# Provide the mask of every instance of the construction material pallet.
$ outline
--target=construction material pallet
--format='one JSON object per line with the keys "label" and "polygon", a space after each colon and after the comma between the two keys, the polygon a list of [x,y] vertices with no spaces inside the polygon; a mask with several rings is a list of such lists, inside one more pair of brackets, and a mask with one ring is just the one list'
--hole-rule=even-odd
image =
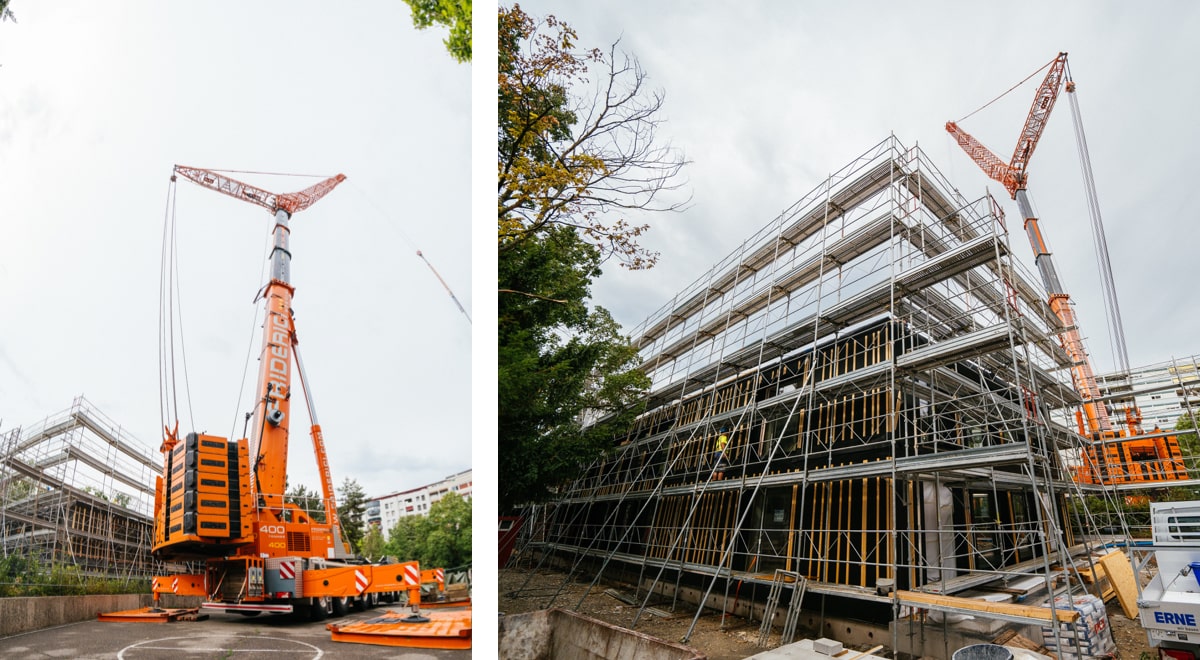
{"label": "construction material pallet", "polygon": [[458,611],[442,611],[430,612],[424,616],[428,622],[412,623],[405,621],[406,615],[389,610],[382,616],[347,625],[327,624],[333,642],[343,642],[416,648],[471,649],[471,609]]}
{"label": "construction material pallet", "polygon": [[180,621],[194,621],[207,619],[209,615],[198,615],[199,608],[181,608],[171,609],[145,607],[137,609],[98,614],[98,620],[102,622],[137,622],[162,623]]}

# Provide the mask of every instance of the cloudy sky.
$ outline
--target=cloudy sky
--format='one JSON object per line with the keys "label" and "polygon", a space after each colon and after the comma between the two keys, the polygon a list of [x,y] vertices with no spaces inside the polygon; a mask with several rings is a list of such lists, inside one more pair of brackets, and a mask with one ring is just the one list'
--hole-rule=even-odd
{"label": "cloudy sky", "polygon": [[[79,394],[155,449],[161,437],[157,345],[160,252],[171,165],[325,175],[345,173],[349,180],[292,222],[294,304],[302,352],[326,439],[334,479],[356,478],[371,495],[415,487],[471,467],[470,412],[471,326],[414,251],[420,248],[469,310],[471,305],[469,168],[471,70],[445,53],[440,32],[413,30],[407,6],[399,2],[99,3],[74,1],[11,3],[18,22],[0,22],[0,430],[29,425],[68,407]],[[267,211],[180,180],[177,190],[178,259],[191,412],[180,389],[181,428],[241,436],[240,412],[250,409],[254,394],[238,395],[250,348],[261,342],[252,299],[264,281],[263,265],[271,216]],[[290,481],[320,487],[302,405],[293,406]],[[296,191],[320,179],[232,175],[277,192]],[[257,375],[257,361],[250,357],[247,389]]]}
{"label": "cloudy sky", "polygon": [[[520,5],[533,15],[554,14],[578,30],[580,45],[605,47],[619,39],[619,50],[637,56],[654,86],[666,92],[665,124],[659,133],[694,161],[686,170],[693,202],[687,212],[641,218],[654,226],[644,244],[663,253],[655,270],[629,273],[611,263],[593,293],[629,329],[826,177],[893,132],[905,145],[919,145],[970,200],[989,190],[1005,204],[1015,250],[1029,271],[1036,272],[1016,207],[1001,186],[987,179],[943,130],[944,122],[966,116],[1066,50],[1078,93],[1133,366],[1200,353],[1196,332],[1200,310],[1192,245],[1198,233],[1192,192],[1200,175],[1200,125],[1192,119],[1200,101],[1200,6],[1187,2],[968,3],[954,2],[571,3],[531,1]],[[1063,94],[1030,165],[1030,192],[1065,287],[1072,296],[1098,371],[1114,367],[1068,103]],[[1007,161],[1042,74],[961,125]]]}

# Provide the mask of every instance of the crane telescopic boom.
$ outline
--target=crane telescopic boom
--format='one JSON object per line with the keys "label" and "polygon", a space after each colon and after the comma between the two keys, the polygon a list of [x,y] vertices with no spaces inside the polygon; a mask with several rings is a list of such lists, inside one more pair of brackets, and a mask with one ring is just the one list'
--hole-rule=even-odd
{"label": "crane telescopic boom", "polygon": [[[330,177],[298,192],[277,194],[237,180],[213,170],[177,165],[173,172],[202,186],[232,197],[264,207],[273,213],[275,220],[272,231],[271,272],[270,279],[262,293],[266,308],[257,390],[258,394],[249,446],[252,475],[249,486],[252,497],[266,515],[283,516],[287,472],[286,467],[290,420],[293,353],[298,366],[297,338],[292,311],[293,286],[290,281],[290,264],[291,260],[289,220],[293,214],[310,207],[347,178],[342,174]],[[322,487],[326,520],[334,530],[334,537],[341,537],[336,500],[322,434],[301,365],[299,369],[312,423],[311,431]],[[165,444],[173,445],[170,437]]]}
{"label": "crane telescopic boom", "polygon": [[[1011,159],[1006,163],[976,139],[952,122],[947,122],[946,130],[989,177],[1003,184],[1010,195],[1018,203],[1037,266],[1048,295],[1048,303],[1064,328],[1060,339],[1073,364],[1071,370],[1074,387],[1084,400],[1084,410],[1089,436],[1112,434],[1113,427],[1105,407],[1095,402],[1100,393],[1089,357],[1080,337],[1068,294],[1063,289],[1047,246],[1042,236],[1038,220],[1027,197],[1028,165],[1043,133],[1050,114],[1066,79],[1067,53],[1063,52],[1050,62],[1048,71],[1037,90]],[[1073,89],[1073,83],[1067,82],[1069,92]]]}
{"label": "crane telescopic boom", "polygon": [[[1041,278],[1048,295],[1047,303],[1061,324],[1060,341],[1070,360],[1073,385],[1084,401],[1079,429],[1097,443],[1085,451],[1085,468],[1079,478],[1090,482],[1107,483],[1115,478],[1119,481],[1151,481],[1187,479],[1176,440],[1173,436],[1141,438],[1140,415],[1133,407],[1126,414],[1127,435],[1115,429],[1104,404],[1090,359],[1082,341],[1070,300],[1060,281],[1027,194],[1028,167],[1064,83],[1068,94],[1074,95],[1075,87],[1067,67],[1067,53],[1061,52],[1047,65],[1048,71],[1038,87],[1011,159],[1007,163],[954,122],[947,122],[945,127],[960,146],[989,177],[1001,183],[1018,204]],[[1090,169],[1085,148],[1081,150],[1090,205],[1095,205],[1095,194],[1090,182]],[[1106,291],[1112,301],[1115,308],[1115,292]],[[1078,122],[1078,111],[1073,106],[1073,114]],[[1094,213],[1093,225],[1099,222]]]}

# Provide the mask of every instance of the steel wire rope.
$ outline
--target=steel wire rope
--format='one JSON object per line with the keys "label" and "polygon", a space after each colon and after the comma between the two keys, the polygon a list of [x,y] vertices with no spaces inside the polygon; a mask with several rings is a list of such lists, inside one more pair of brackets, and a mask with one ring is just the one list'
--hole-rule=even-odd
{"label": "steel wire rope", "polygon": [[[243,368],[243,373],[234,407],[233,419],[229,436],[232,440],[236,434],[236,426],[240,412],[240,406],[244,392],[246,380],[249,368],[249,361],[252,354],[255,342],[255,334],[254,330],[258,323],[259,315],[259,309],[257,302],[264,289],[260,289],[252,304],[253,310],[246,355]],[[264,242],[263,256],[260,260],[262,264],[259,280],[261,282],[266,278],[267,272],[268,257],[272,241],[269,233],[267,238]],[[271,223],[275,222],[272,217]]]}
{"label": "steel wire rope", "polygon": [[1007,90],[970,113],[959,119],[955,123],[961,122],[967,119],[991,105],[1027,82],[1039,73],[1052,65],[1058,58],[1056,57],[1032,73],[1024,79],[1011,87]]}
{"label": "steel wire rope", "polygon": [[[172,279],[174,283],[174,289],[172,293],[172,305],[179,322],[179,335],[180,359],[182,363],[185,394],[189,417],[189,426],[195,431],[194,414],[190,393],[190,383],[187,369],[186,344],[183,333],[182,298],[180,284],[177,233],[176,202],[177,198],[173,197],[171,207],[171,262],[173,269]],[[172,341],[172,355],[174,352],[174,346]]]}
{"label": "steel wire rope", "polygon": [[221,173],[231,173],[254,174],[274,176],[302,177],[307,178],[319,178],[324,179],[329,178],[333,175],[318,175],[310,174],[288,173],[272,172],[245,170],[221,169],[209,168],[209,171]]}
{"label": "steel wire rope", "polygon": [[166,273],[168,254],[167,248],[172,204],[173,197],[175,193],[175,180],[173,176],[168,186],[166,207],[164,209],[163,232],[162,245],[160,251],[160,280],[158,304],[159,308],[158,351],[158,362],[160,421],[164,428],[167,429],[167,421],[170,416],[170,407],[168,401],[166,375],[166,361],[165,352],[167,344],[165,333],[167,324],[163,314],[166,296],[165,286],[167,277]]}
{"label": "steel wire rope", "polygon": [[[1071,88],[1068,92],[1081,175],[1088,207],[1093,239],[1093,250],[1103,289],[1105,309],[1110,330],[1109,343],[1117,368],[1124,373],[1129,372],[1128,352],[1108,247],[1106,236],[1096,191],[1090,156],[1076,94]],[[1071,80],[1069,66],[1066,79]]]}

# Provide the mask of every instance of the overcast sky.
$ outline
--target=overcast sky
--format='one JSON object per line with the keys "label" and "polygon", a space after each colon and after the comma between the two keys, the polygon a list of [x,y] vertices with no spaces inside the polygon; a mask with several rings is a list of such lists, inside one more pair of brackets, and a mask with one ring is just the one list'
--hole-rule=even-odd
{"label": "overcast sky", "polygon": [[[443,30],[415,31],[406,5],[398,2],[146,2],[13,2],[17,22],[0,24],[0,430],[29,425],[67,407],[80,394],[155,450],[161,440],[157,348],[160,245],[172,164],[242,170],[349,176],[347,182],[291,222],[297,330],[336,482],[355,477],[372,496],[419,486],[471,467],[470,325],[414,251],[422,250],[467,308],[471,307],[469,228],[470,67],[453,61],[442,46]],[[258,362],[250,360],[246,393],[238,400],[248,349],[261,341],[252,300],[261,285],[271,213],[180,180],[176,206],[183,324],[192,416],[180,391],[181,428],[241,437],[240,412],[251,409]],[[293,405],[290,482],[320,487],[303,405]],[[232,175],[277,192],[296,191],[320,180]]]}
{"label": "overcast sky", "polygon": [[[594,290],[596,302],[609,308],[626,328],[632,327],[830,174],[893,132],[906,146],[919,145],[969,200],[989,191],[1004,203],[1018,257],[1029,271],[1036,272],[1016,204],[960,150],[943,128],[999,95],[1062,52],[1067,50],[1089,146],[1133,366],[1200,352],[1194,242],[1199,230],[1193,192],[1200,177],[1200,129],[1194,118],[1200,97],[1200,6],[1190,2],[961,3],[953,2],[572,3],[529,1],[520,6],[533,15],[554,14],[578,30],[579,45],[605,47],[620,38],[619,50],[635,55],[667,100],[659,139],[669,140],[694,162],[685,170],[693,200],[687,212],[636,218],[654,225],[643,244],[663,254],[653,271],[627,272],[610,262]],[[1030,167],[1029,190],[1063,282],[1073,300],[1098,371],[1114,368],[1067,98],[1061,95]],[[961,124],[1007,162],[1042,75]]]}

